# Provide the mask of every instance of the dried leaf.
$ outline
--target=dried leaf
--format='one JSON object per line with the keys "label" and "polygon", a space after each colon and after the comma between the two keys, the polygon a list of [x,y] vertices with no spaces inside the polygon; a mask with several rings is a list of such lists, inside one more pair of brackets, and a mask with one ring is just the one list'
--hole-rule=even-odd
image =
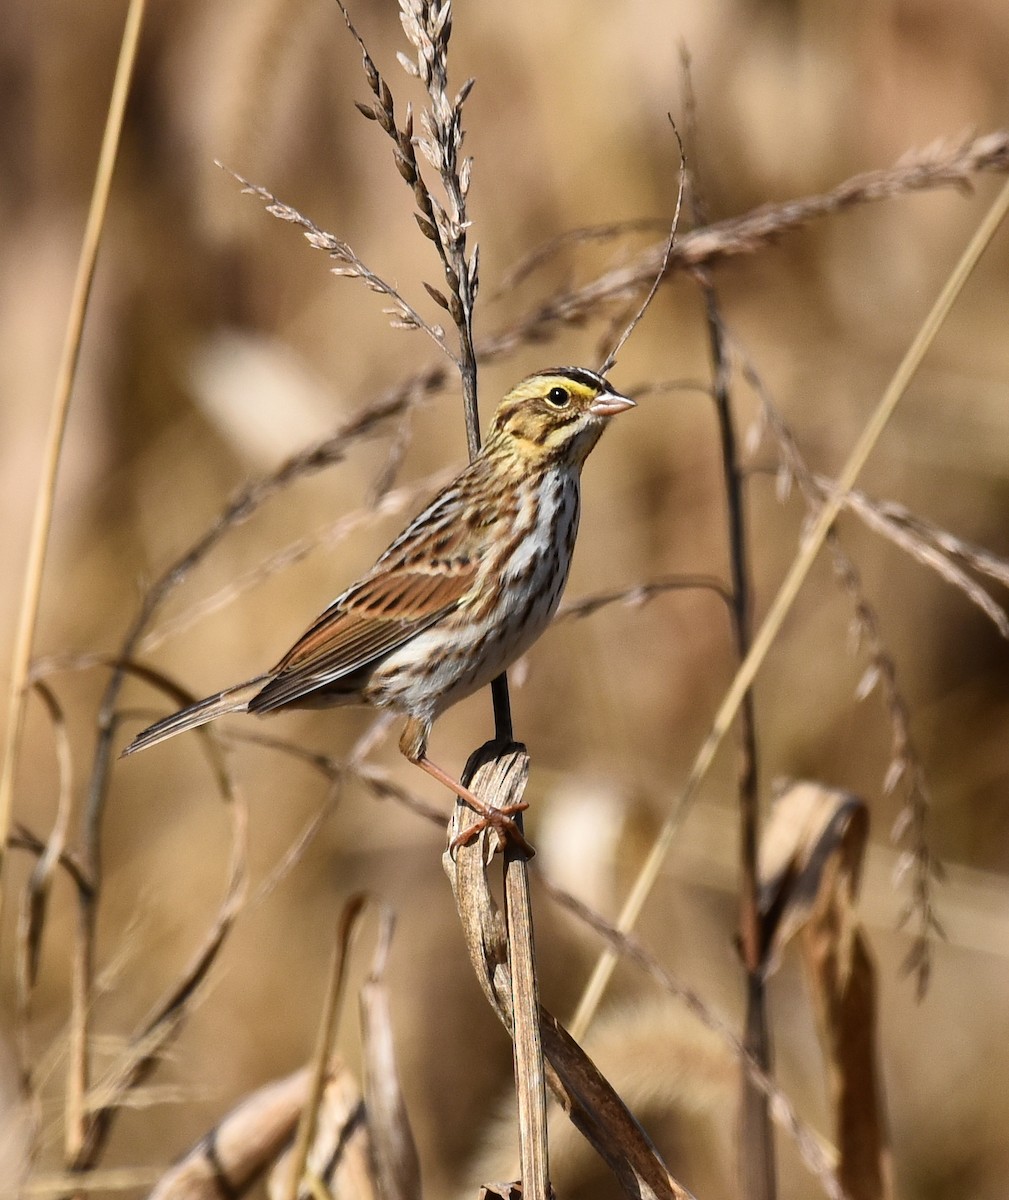
{"label": "dried leaf", "polygon": [[310,1073],[307,1068],[265,1086],[247,1096],[197,1142],[183,1158],[167,1170],[150,1192],[149,1200],[220,1200],[221,1194],[238,1195],[273,1161],[292,1136],[309,1088]]}
{"label": "dried leaf", "polygon": [[388,991],[383,979],[393,927],[392,911],[384,906],[380,936],[369,975],[360,992],[360,1009],[364,1088],[369,1131],[371,1136],[371,1161],[382,1200],[421,1200],[420,1162],[400,1084],[393,1040]]}
{"label": "dried leaf", "polygon": [[[324,1090],[316,1124],[313,1142],[308,1156],[306,1174],[309,1180],[317,1180],[330,1196],[346,1196],[361,1200],[384,1200],[378,1188],[371,1162],[370,1136],[363,1096],[348,1068],[336,1059],[331,1066],[331,1074]],[[267,1190],[270,1200],[283,1200],[289,1191],[293,1152],[289,1150],[277,1163],[270,1176]],[[297,1200],[312,1200],[320,1194],[316,1188],[301,1187]],[[219,1200],[222,1193],[218,1191],[213,1200]]]}
{"label": "dried leaf", "polygon": [[799,938],[816,1007],[819,1033],[826,1057],[839,1154],[837,1177],[850,1200],[881,1200],[892,1195],[891,1167],[876,1050],[877,1014],[875,968],[854,909],[868,833],[868,809],[862,800],[850,794],[803,781],[787,787],[776,801],[762,849],[760,875],[765,939],[773,958],[793,936]]}

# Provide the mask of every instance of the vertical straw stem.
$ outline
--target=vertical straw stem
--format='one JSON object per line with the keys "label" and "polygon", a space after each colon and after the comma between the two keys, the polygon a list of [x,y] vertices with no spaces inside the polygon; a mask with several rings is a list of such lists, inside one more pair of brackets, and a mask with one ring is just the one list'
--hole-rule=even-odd
{"label": "vertical straw stem", "polygon": [[[131,0],[126,19],[86,225],[76,274],[67,327],[56,378],[34,514],[10,672],[7,727],[0,780],[0,874],[12,815],[13,794],[27,695],[27,685],[38,616],[45,562],[52,522],[56,485],[70,402],[79,357],[83,328],[119,145],[125,108],[135,63],[146,0]],[[0,913],[3,893],[0,888]]]}

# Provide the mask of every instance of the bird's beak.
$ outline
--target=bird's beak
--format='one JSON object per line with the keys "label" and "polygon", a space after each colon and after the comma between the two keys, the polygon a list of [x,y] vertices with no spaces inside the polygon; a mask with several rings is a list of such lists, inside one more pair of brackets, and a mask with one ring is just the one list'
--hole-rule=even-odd
{"label": "bird's beak", "polygon": [[634,401],[618,393],[602,392],[589,407],[589,411],[595,415],[609,417],[636,406]]}

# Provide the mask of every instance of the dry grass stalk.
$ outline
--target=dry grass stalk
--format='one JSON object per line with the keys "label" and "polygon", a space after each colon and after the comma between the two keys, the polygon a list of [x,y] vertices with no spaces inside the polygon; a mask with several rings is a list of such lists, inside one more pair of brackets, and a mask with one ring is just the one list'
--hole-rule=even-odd
{"label": "dry grass stalk", "polygon": [[[937,297],[839,474],[836,493],[827,500],[805,533],[804,541],[716,714],[710,731],[696,755],[684,788],[667,817],[625,901],[617,923],[621,932],[633,928],[666,858],[676,832],[696,794],[734,718],[842,507],[841,495],[850,490],[962,288],[1009,210],[1009,187],[1007,183],[989,209]],[[612,951],[601,956],[580,1001],[577,1016],[579,1029],[585,1026],[597,1007],[616,965]]]}
{"label": "dry grass stalk", "polygon": [[[787,234],[811,222],[863,204],[888,199],[916,191],[953,186],[969,192],[974,174],[1009,171],[1009,131],[998,130],[955,144],[939,142],[917,152],[907,152],[893,167],[852,176],[826,193],[761,206],[748,213],[693,230],[679,237],[666,267],[667,278],[692,268],[711,266],[726,258],[757,252]],[[481,359],[501,357],[528,343],[541,343],[553,336],[561,325],[580,325],[611,305],[634,297],[650,285],[664,258],[664,244],[657,244],[638,254],[633,260],[600,274],[579,288],[561,290],[532,307],[527,314],[482,340],[478,346]],[[551,242],[531,252],[537,266],[555,250],[572,242],[572,234],[562,242]],[[598,240],[614,228],[609,226],[585,230],[583,240]]]}
{"label": "dry grass stalk", "polygon": [[[126,16],[115,75],[78,264],[65,336],[53,395],[41,477],[39,482],[11,665],[7,723],[0,774],[0,881],[11,818],[19,745],[23,727],[27,685],[40,600],[62,448],[80,350],[83,329],[118,149],[144,14],[146,0],[131,0]],[[3,907],[3,890],[0,886],[0,915]]]}
{"label": "dry grass stalk", "polygon": [[[739,933],[742,964],[746,975],[744,1041],[748,1055],[769,1073],[771,1060],[765,981],[762,969],[757,870],[759,835],[758,757],[754,694],[749,687],[741,698],[738,715],[737,788],[739,803]],[[726,507],[730,577],[729,613],[737,659],[742,662],[749,652],[752,635],[752,606],[743,468],[738,449],[731,389],[732,372],[726,327],[715,289],[707,273],[697,269],[694,274],[704,302],[712,371],[712,395],[718,424]],[[768,1099],[744,1071],[741,1077],[740,1116],[740,1144],[737,1167],[741,1193],[753,1200],[772,1200],[777,1191],[777,1175]],[[703,213],[696,185],[693,192],[696,215]]]}
{"label": "dry grass stalk", "polygon": [[[438,5],[425,0],[400,0],[401,19],[404,30],[416,53],[413,59],[399,52],[398,61],[408,75],[418,78],[425,87],[428,104],[419,117],[424,135],[415,135],[412,108],[408,106],[402,127],[398,126],[394,98],[341,0],[337,0],[346,23],[361,50],[364,72],[375,99],[373,107],[358,103],[358,109],[367,119],[374,120],[393,142],[395,167],[413,193],[418,227],[435,248],[448,289],[448,296],[430,284],[424,284],[432,300],[452,316],[459,338],[459,353],[454,357],[462,381],[468,443],[471,458],[479,449],[480,433],[477,395],[477,363],[473,340],[473,309],[479,285],[478,250],[467,253],[467,201],[473,161],[461,157],[463,137],[462,110],[474,81],[469,79],[452,99],[448,91],[448,51],[452,28],[451,1]],[[441,204],[429,188],[417,156],[417,148],[440,179],[446,202]]]}
{"label": "dry grass stalk", "polygon": [[[932,881],[941,875],[941,866],[928,845],[927,826],[931,800],[925,768],[912,735],[909,708],[898,681],[897,665],[884,640],[878,615],[865,593],[858,568],[844,548],[836,528],[831,529],[826,539],[835,575],[852,604],[852,638],[855,648],[863,648],[869,663],[855,694],[862,699],[878,686],[883,693],[891,729],[891,755],[883,779],[884,792],[892,792],[900,785],[906,797],[891,834],[895,840],[906,838],[910,846],[903,857],[902,875],[909,875],[911,895],[900,920],[902,926],[912,926],[912,947],[905,961],[905,969],[914,974],[919,997],[924,995],[930,977],[932,940],[943,933],[934,912]],[[881,532],[889,531],[878,507],[865,500],[852,500],[862,495],[854,491],[839,493],[833,482],[821,480],[810,471],[791,432],[751,360],[736,342],[734,349],[741,361],[744,375],[762,405],[756,430],[765,429],[771,433],[779,455],[779,492],[796,482],[812,514],[818,512],[828,495],[837,494],[855,513],[877,512]],[[934,546],[951,545],[957,541],[943,530],[943,538],[934,537]],[[940,550],[933,554],[915,554],[931,566]]]}
{"label": "dry grass stalk", "polygon": [[723,581],[714,576],[702,575],[681,575],[665,577],[633,585],[627,588],[592,594],[562,605],[554,620],[579,619],[590,616],[611,604],[621,604],[636,608],[642,606],[658,596],[674,591],[691,590],[710,590],[727,605],[731,603],[729,590]]}
{"label": "dry grass stalk", "polygon": [[599,374],[606,375],[614,368],[620,351],[643,318],[655,297],[662,282],[666,275],[676,241],[687,178],[687,170],[683,143],[675,124],[670,115],[669,120],[676,138],[679,149],[679,168],[677,193],[673,216],[660,263],[650,287],[640,305],[627,322],[599,366]]}

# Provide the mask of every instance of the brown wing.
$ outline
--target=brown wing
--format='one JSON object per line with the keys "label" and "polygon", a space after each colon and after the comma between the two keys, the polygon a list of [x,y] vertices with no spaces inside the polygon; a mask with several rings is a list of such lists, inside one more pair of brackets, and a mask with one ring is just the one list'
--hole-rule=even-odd
{"label": "brown wing", "polygon": [[[329,607],[276,666],[274,678],[249,702],[250,711],[265,712],[299,700],[317,690],[330,687],[393,652],[455,608],[475,581],[476,563],[458,559],[434,563],[382,563]],[[348,678],[349,693],[355,689]]]}
{"label": "brown wing", "polygon": [[262,712],[299,701],[317,690],[338,691],[343,680],[346,693],[351,698],[364,682],[360,674],[438,621],[461,602],[475,582],[480,557],[488,536],[488,504],[480,501],[484,465],[479,458],[471,462],[454,482],[445,487],[390,545],[369,573],[336,599],[275,667],[271,681],[250,701],[249,710]]}

